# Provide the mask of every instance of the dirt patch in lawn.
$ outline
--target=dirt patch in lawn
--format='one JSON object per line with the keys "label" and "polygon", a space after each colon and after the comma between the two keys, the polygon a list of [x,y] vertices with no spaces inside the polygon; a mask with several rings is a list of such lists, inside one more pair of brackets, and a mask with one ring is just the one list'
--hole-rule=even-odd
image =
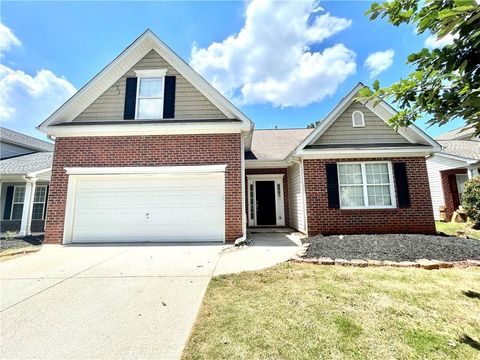
{"label": "dirt patch in lawn", "polygon": [[306,253],[306,258],[312,258],[325,257],[335,259],[344,259],[348,260],[357,259],[384,260],[397,261],[413,261],[417,259],[431,259],[443,261],[460,261],[470,259],[480,259],[480,242],[477,240],[454,237],[414,234],[384,234],[380,235],[370,235],[318,236],[305,239],[310,245]]}

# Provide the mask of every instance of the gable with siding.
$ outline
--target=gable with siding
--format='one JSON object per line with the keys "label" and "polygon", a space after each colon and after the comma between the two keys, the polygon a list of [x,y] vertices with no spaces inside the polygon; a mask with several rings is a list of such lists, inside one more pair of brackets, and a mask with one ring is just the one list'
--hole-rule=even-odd
{"label": "gable with siding", "polygon": [[[361,103],[355,101],[346,108],[346,109],[328,128],[317,140],[314,145],[339,144],[378,144],[389,143],[393,144],[406,143],[410,142],[406,139]],[[352,120],[352,113],[357,110],[362,112],[364,116],[365,127],[353,127]]]}
{"label": "gable with siding", "polygon": [[167,76],[176,76],[175,118],[176,119],[223,119],[228,117],[222,112],[197,89],[181,75],[154,50],[152,50],[140,60],[126,73],[72,121],[123,120],[126,82],[126,77],[136,77],[135,70],[158,69],[167,69]]}

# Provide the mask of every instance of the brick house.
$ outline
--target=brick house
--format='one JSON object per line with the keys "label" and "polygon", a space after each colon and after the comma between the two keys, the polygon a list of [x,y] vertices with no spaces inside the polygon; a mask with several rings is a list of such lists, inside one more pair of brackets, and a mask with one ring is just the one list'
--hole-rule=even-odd
{"label": "brick house", "polygon": [[438,144],[415,126],[394,130],[385,123],[396,111],[383,101],[376,105],[359,103],[354,98],[363,85],[358,83],[315,129],[255,130],[252,122],[151,32],[147,30],[111,63],[38,127],[41,131],[55,138],[55,148],[48,205],[45,241],[51,243],[177,241],[234,241],[245,238],[248,227],[290,227],[308,234],[407,232],[433,233],[435,229],[427,176],[426,157],[439,149]]}

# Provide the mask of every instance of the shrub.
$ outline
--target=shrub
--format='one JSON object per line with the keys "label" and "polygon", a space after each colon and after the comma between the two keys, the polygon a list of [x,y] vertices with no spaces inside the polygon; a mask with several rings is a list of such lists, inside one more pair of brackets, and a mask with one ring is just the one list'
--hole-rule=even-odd
{"label": "shrub", "polygon": [[464,192],[462,195],[462,204],[466,212],[468,217],[474,222],[474,226],[478,228],[480,225],[480,175],[468,181],[465,185]]}
{"label": "shrub", "polygon": [[13,240],[18,234],[18,232],[16,231],[6,231],[5,234],[5,239],[8,240]]}

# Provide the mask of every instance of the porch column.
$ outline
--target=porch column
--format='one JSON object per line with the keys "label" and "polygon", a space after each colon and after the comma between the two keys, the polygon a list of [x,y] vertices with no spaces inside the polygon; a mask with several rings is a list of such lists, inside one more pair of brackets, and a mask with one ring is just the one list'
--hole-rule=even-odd
{"label": "porch column", "polygon": [[471,167],[467,169],[467,172],[469,180],[477,176],[479,176],[479,172],[477,167]]}
{"label": "porch column", "polygon": [[33,203],[36,185],[36,178],[26,179],[25,192],[25,196],[23,205],[23,209],[20,229],[19,236],[24,236],[31,235],[31,223],[32,219]]}

